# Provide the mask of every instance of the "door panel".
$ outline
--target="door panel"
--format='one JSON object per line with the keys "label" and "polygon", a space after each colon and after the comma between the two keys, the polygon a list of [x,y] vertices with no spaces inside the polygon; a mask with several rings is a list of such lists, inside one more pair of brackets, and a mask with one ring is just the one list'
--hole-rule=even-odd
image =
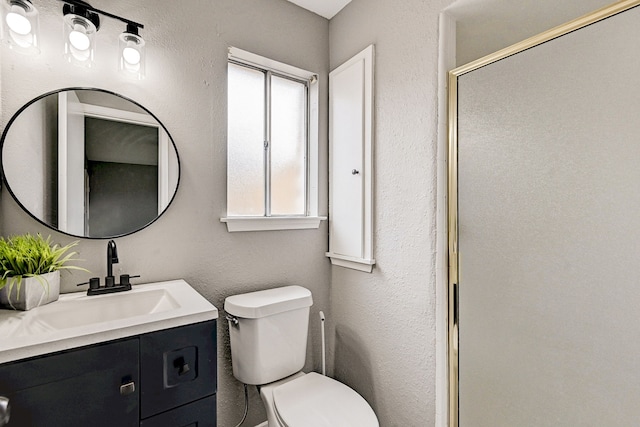
{"label": "door panel", "polygon": [[640,393],[638,307],[640,291],[636,278],[640,247],[640,167],[640,119],[640,55],[640,11],[637,7],[467,73],[458,77],[458,144],[459,362],[459,420],[461,427],[506,426],[635,426],[640,415],[637,397]]}
{"label": "door panel", "polygon": [[[138,339],[123,341],[15,363],[5,364],[0,367],[0,395],[9,398],[11,409],[10,426],[36,427],[45,426],[90,426],[94,427],[137,426],[139,418],[139,384]],[[131,393],[121,393],[121,386],[131,382],[137,386]]]}
{"label": "door panel", "polygon": [[338,73],[331,73],[331,106],[332,140],[331,165],[332,169],[331,246],[332,252],[336,254],[362,258],[363,222],[363,184],[362,175],[364,140],[364,60],[360,60]]}

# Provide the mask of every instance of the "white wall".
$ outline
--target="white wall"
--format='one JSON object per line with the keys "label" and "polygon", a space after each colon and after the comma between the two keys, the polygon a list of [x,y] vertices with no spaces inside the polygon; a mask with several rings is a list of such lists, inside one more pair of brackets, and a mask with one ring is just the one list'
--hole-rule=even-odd
{"label": "white wall", "polygon": [[436,381],[436,299],[436,227],[437,173],[438,15],[447,2],[411,0],[396,2],[381,0],[354,0],[330,21],[331,70],[335,68],[368,45],[375,44],[375,139],[374,143],[375,197],[374,237],[376,266],[371,274],[336,267],[332,268],[331,300],[332,358],[334,375],[360,392],[374,408],[382,426],[424,427],[434,425],[436,417],[435,397]]}
{"label": "white wall", "polygon": [[[278,232],[228,233],[219,220],[226,211],[226,69],[227,47],[231,45],[318,73],[320,77],[320,183],[320,215],[327,215],[327,145],[328,21],[283,0],[220,0],[216,1],[130,0],[95,1],[95,6],[143,23],[142,35],[147,41],[147,78],[141,82],[127,80],[116,74],[117,37],[125,27],[116,21],[105,18],[97,38],[96,67],[88,70],[68,65],[62,58],[61,2],[34,0],[41,13],[42,54],[36,57],[20,56],[2,47],[2,125],[23,104],[44,92],[68,86],[92,86],[114,91],[136,100],[156,115],[165,124],[176,144],[182,165],[180,185],[176,198],[165,214],[147,229],[117,240],[120,262],[115,267],[116,274],[123,272],[142,275],[140,282],[184,278],[221,310],[226,296],[251,290],[290,284],[300,284],[312,290],[315,302],[311,318],[316,319],[318,310],[329,312],[330,263],[323,254],[327,249],[327,224],[322,222],[320,229]],[[219,347],[218,426],[234,426],[243,414],[242,386],[232,377],[226,325],[221,321],[218,328]],[[30,231],[51,234],[55,242],[66,243],[74,239],[42,227],[19,209],[4,188],[0,195],[0,235]],[[63,275],[63,291],[76,290],[75,285],[91,276],[105,276],[106,241],[82,239],[78,249],[90,274]],[[307,370],[319,366],[319,332],[316,324],[312,324]],[[247,425],[254,425],[266,418],[256,391],[252,387],[250,416]]]}

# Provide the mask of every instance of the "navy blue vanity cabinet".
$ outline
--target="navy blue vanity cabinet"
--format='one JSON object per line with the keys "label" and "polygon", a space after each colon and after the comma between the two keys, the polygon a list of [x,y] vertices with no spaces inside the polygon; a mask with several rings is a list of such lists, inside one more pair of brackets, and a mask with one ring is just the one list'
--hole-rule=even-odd
{"label": "navy blue vanity cabinet", "polygon": [[9,399],[11,415],[7,427],[196,427],[216,427],[216,389],[217,385],[216,352],[216,320],[211,320],[52,354],[0,364],[0,395]]}
{"label": "navy blue vanity cabinet", "polygon": [[215,396],[217,384],[216,320],[150,333],[140,337],[141,383],[141,426],[187,426],[193,424],[199,426],[215,426],[216,412],[216,403]]}
{"label": "navy blue vanity cabinet", "polygon": [[144,420],[140,424],[141,427],[216,427],[216,397],[213,395],[194,402]]}
{"label": "navy blue vanity cabinet", "polygon": [[116,426],[137,426],[139,422],[139,391],[136,386],[139,382],[138,339],[124,340],[17,362],[0,365],[0,395],[8,397],[11,409],[11,416],[7,427],[71,426],[111,427]]}

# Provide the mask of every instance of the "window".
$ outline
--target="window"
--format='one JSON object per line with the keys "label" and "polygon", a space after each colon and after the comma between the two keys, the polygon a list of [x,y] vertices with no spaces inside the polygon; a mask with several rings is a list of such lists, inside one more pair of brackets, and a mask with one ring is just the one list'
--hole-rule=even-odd
{"label": "window", "polygon": [[228,66],[227,193],[227,217],[222,219],[231,231],[240,231],[303,228],[317,228],[320,220],[317,210],[317,156],[318,100],[317,77],[312,73],[231,47]]}

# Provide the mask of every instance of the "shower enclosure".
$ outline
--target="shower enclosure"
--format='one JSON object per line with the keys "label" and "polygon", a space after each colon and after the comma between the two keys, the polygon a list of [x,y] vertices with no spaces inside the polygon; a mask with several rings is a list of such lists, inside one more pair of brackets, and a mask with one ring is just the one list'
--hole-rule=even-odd
{"label": "shower enclosure", "polygon": [[640,1],[622,1],[580,19],[455,70],[450,73],[449,241],[450,251],[450,425],[466,427],[533,426],[632,426],[640,420],[640,185]]}

